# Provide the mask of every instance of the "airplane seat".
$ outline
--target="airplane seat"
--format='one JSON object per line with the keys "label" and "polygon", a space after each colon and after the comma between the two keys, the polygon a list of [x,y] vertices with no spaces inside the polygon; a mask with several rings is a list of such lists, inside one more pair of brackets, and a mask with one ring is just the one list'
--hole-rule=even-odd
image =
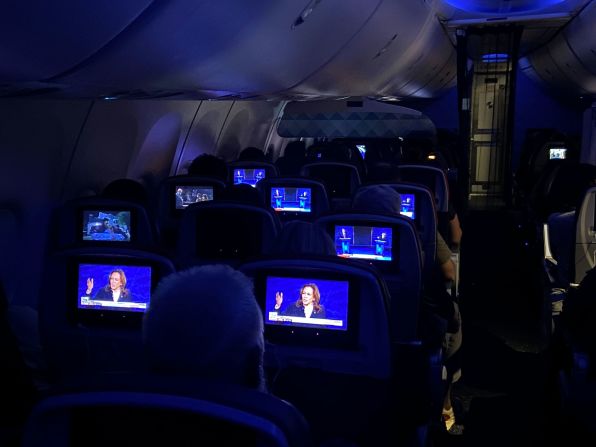
{"label": "airplane seat", "polygon": [[251,257],[260,255],[270,251],[282,225],[278,217],[272,209],[244,203],[229,201],[217,201],[212,201],[193,204],[186,209],[182,216],[178,230],[179,235],[175,258],[177,264],[181,267],[210,263],[225,263],[233,266]]}
{"label": "airplane seat", "polygon": [[420,237],[423,263],[423,276],[428,276],[434,267],[436,249],[437,217],[434,198],[431,191],[425,186],[416,183],[398,182],[381,182],[377,183],[368,183],[362,186],[355,192],[354,197],[358,194],[358,191],[367,186],[378,184],[386,184],[400,194],[401,200],[400,215],[405,216],[412,219]]}
{"label": "airplane seat", "polygon": [[166,178],[160,185],[157,198],[158,216],[157,220],[160,231],[160,242],[168,252],[174,252],[177,241],[177,230],[181,216],[188,205],[193,203],[217,199],[225,188],[227,184],[222,180],[209,177],[190,175],[177,175]]}
{"label": "airplane seat", "polygon": [[305,142],[300,140],[290,141],[285,147],[283,155],[276,160],[274,164],[276,165],[280,176],[298,176],[302,167],[302,165],[306,163],[306,151]]}
{"label": "airplane seat", "polygon": [[0,445],[17,445],[17,441],[26,418],[37,399],[39,393],[34,380],[33,373],[27,364],[16,335],[11,325],[9,305],[3,284],[0,281],[0,357],[3,365],[4,377],[0,391],[2,398],[2,404],[0,408]]}
{"label": "airplane seat", "polygon": [[36,405],[28,419],[22,447],[53,446],[97,446],[168,445],[236,445],[241,439],[242,445],[277,447],[308,447],[313,445],[310,429],[302,414],[291,404],[270,394],[242,386],[189,377],[174,376],[170,377],[149,373],[92,375],[61,385]]}
{"label": "airplane seat", "polygon": [[50,245],[50,252],[76,246],[97,246],[101,245],[116,246],[126,246],[153,250],[157,248],[157,230],[144,207],[135,202],[99,196],[91,196],[72,199],[59,206],[53,211],[51,232],[55,235],[49,237]]}
{"label": "airplane seat", "polygon": [[[430,327],[422,308],[422,293],[423,265],[420,239],[412,219],[403,216],[373,213],[355,210],[351,212],[328,214],[317,219],[316,224],[322,226],[334,240],[337,257],[347,262],[359,262],[374,268],[385,282],[390,298],[390,304],[388,308],[394,361],[409,366],[405,369],[399,367],[395,370],[397,382],[408,385],[400,388],[399,394],[409,403],[410,416],[422,419],[432,417],[440,406],[442,389],[441,378],[442,363],[440,350],[442,335],[438,337],[428,336],[437,332],[436,327]],[[384,232],[388,234],[388,243],[384,244],[382,256],[378,255],[378,235]],[[346,230],[346,235],[349,240],[346,251],[342,228]],[[425,401],[420,400],[420,396],[431,396]],[[413,371],[418,376],[412,377]]]}
{"label": "airplane seat", "polygon": [[352,195],[356,189],[361,183],[361,178],[357,168],[352,164],[333,162],[316,162],[305,164],[301,170],[301,175],[322,182],[324,185],[330,200],[331,208],[336,210],[349,208]]}
{"label": "airplane seat", "polygon": [[545,223],[549,215],[556,212],[562,212],[571,210],[576,208],[587,188],[594,185],[596,181],[596,166],[580,163],[579,164],[570,160],[560,160],[560,163],[556,163],[552,169],[545,171],[536,183],[530,195],[529,204],[538,222]]}
{"label": "airplane seat", "polygon": [[576,211],[570,211],[563,213],[554,213],[549,216],[547,221],[545,238],[548,249],[545,253],[547,261],[547,273],[550,279],[550,286],[553,288],[567,289],[573,281],[572,279],[573,266],[572,261],[574,256],[576,225]]}
{"label": "airplane seat", "polygon": [[[317,440],[346,439],[353,441],[375,427],[390,404],[391,350],[389,321],[387,317],[389,296],[382,278],[370,267],[323,256],[302,255],[299,257],[265,257],[241,265],[239,269],[255,281],[255,295],[263,311],[265,322],[265,366],[271,392],[292,403],[303,413],[310,424]],[[322,306],[319,312],[315,307],[311,318],[306,317],[304,307],[298,307],[298,300],[309,286],[315,302]],[[278,305],[276,300],[281,294],[282,302]]]}
{"label": "airplane seat", "polygon": [[366,165],[362,156],[356,146],[340,139],[336,139],[330,142],[315,143],[307,149],[307,159],[311,162],[334,162],[350,164],[354,165],[357,169],[361,178],[365,178],[367,172]]}
{"label": "airplane seat", "polygon": [[274,178],[279,176],[279,172],[275,164],[269,162],[247,161],[238,160],[227,163],[229,180],[228,185],[235,185],[241,183],[245,183],[255,187],[258,182],[266,178]]}
{"label": "airplane seat", "polygon": [[413,164],[398,165],[398,170],[401,181],[422,184],[432,191],[435,199],[437,212],[442,213],[448,212],[449,195],[448,182],[445,172],[436,166]]}
{"label": "airplane seat", "polygon": [[257,184],[257,189],[261,195],[265,204],[274,209],[282,222],[286,222],[290,220],[302,220],[313,221],[320,215],[328,211],[330,207],[328,196],[324,184],[318,181],[310,179],[297,177],[280,177],[273,179],[264,179]]}
{"label": "airplane seat", "polygon": [[142,250],[109,246],[111,247],[84,247],[70,248],[52,253],[46,261],[38,303],[40,337],[52,383],[73,375],[92,372],[136,370],[144,366],[141,332],[142,317],[150,301],[151,293],[159,280],[175,271],[173,263],[166,257]]}
{"label": "airplane seat", "polygon": [[580,283],[584,278],[587,272],[596,266],[596,185],[586,190],[577,213],[577,222],[575,236],[574,271],[574,283]]}
{"label": "airplane seat", "polygon": [[575,433],[582,433],[581,437],[584,442],[596,441],[596,424],[594,420],[596,413],[594,402],[596,398],[596,344],[594,340],[593,318],[596,312],[596,267],[587,272],[580,284],[570,287],[561,315],[562,336],[565,359],[559,371],[559,380],[562,415],[563,420],[572,425]]}

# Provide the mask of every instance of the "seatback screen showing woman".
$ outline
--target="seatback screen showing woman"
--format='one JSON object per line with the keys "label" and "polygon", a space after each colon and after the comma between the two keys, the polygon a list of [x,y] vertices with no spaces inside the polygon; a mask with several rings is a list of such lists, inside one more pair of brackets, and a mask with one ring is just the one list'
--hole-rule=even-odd
{"label": "seatback screen showing woman", "polygon": [[78,280],[77,289],[78,293],[77,308],[86,310],[130,312],[143,313],[147,310],[150,301],[152,282],[152,266],[136,265],[127,265],[80,263],[78,267]]}
{"label": "seatback screen showing woman", "polygon": [[316,278],[267,276],[265,287],[265,321],[267,325],[317,328],[335,331],[348,331],[348,323],[349,281]]}
{"label": "seatback screen showing woman", "polygon": [[387,227],[350,225],[334,225],[334,238],[337,255],[346,258],[353,258],[364,259],[374,261],[392,261],[393,241],[393,233],[392,228]]}
{"label": "seatback screen showing woman", "polygon": [[309,213],[311,212],[311,188],[272,186],[270,194],[271,206],[276,212],[286,212]]}

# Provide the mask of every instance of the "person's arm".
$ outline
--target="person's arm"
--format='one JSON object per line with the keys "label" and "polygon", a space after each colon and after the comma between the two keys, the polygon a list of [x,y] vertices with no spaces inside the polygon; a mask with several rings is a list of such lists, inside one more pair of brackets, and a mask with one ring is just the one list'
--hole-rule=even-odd
{"label": "person's arm", "polygon": [[94,279],[91,277],[87,279],[86,284],[87,288],[85,294],[86,296],[90,296],[90,295],[92,292],[94,285]]}
{"label": "person's arm", "polygon": [[455,265],[451,259],[451,251],[444,240],[441,235],[437,233],[436,259],[442,273],[443,278],[445,282],[454,281],[456,278]]}
{"label": "person's arm", "polygon": [[275,297],[275,301],[274,310],[279,311],[281,310],[281,306],[283,302],[283,292],[277,291]]}
{"label": "person's arm", "polygon": [[456,249],[460,246],[462,234],[462,230],[460,224],[457,213],[453,217],[449,222],[449,228],[451,239],[452,246]]}

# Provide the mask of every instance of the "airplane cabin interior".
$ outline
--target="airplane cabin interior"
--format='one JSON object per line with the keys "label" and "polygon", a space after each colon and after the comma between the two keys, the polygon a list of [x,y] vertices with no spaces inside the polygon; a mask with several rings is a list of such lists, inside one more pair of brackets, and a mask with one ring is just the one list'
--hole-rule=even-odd
{"label": "airplane cabin interior", "polygon": [[7,374],[1,386],[0,446],[201,445],[246,445],[280,447],[381,446],[402,447],[592,445],[596,442],[596,45],[596,1],[590,0],[267,0],[79,2],[31,0],[0,5],[0,358]]}

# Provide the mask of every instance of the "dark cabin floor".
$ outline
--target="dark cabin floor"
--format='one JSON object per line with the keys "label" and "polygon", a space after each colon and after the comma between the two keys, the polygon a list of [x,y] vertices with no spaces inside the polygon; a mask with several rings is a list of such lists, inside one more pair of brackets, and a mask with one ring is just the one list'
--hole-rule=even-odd
{"label": "dark cabin floor", "polygon": [[[532,225],[525,222],[522,215],[513,211],[470,211],[463,224],[464,237],[461,248],[460,289],[460,303],[463,323],[462,378],[454,385],[453,397],[457,420],[464,425],[463,436],[442,434],[433,442],[437,446],[543,446],[568,436],[567,430],[559,420],[559,397],[551,344],[551,328],[550,303],[547,308],[544,303],[541,274],[541,241],[536,238]],[[562,445],[574,445],[564,441]]]}

